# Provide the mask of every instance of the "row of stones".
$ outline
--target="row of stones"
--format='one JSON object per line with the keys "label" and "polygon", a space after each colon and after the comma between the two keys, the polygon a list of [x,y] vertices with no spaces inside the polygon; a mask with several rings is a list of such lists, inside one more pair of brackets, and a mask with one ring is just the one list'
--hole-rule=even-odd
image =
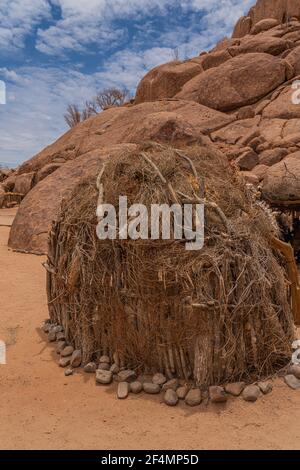
{"label": "row of stones", "polygon": [[[208,388],[193,387],[186,384],[181,384],[177,378],[169,380],[161,373],[154,374],[152,378],[142,378],[138,379],[136,372],[125,368],[121,369],[117,362],[111,363],[109,356],[103,355],[98,362],[89,362],[82,367],[85,373],[95,373],[96,383],[103,385],[110,385],[114,380],[118,382],[117,395],[119,399],[126,399],[130,393],[137,394],[143,392],[153,395],[163,393],[163,399],[166,404],[170,406],[176,406],[179,401],[183,399],[187,406],[195,406],[200,405],[202,401],[216,403],[224,403],[228,400],[229,396],[237,397],[241,395],[245,401],[254,402],[258,399],[261,394],[266,395],[272,391],[272,384],[265,382],[260,382],[256,384],[247,385],[243,382],[230,383],[224,386],[211,386]],[[42,328],[44,332],[48,334],[48,342],[57,342],[56,352],[60,355],[59,366],[65,368],[65,375],[69,376],[73,374],[75,368],[80,367],[82,362],[82,355],[80,350],[75,350],[71,345],[67,344],[64,332],[62,326],[58,325],[53,325],[46,321]],[[300,366],[292,366],[285,377],[285,381],[291,388],[296,389],[300,388]]]}
{"label": "row of stones", "polygon": [[[261,383],[257,385],[247,385],[243,382],[229,384],[224,387],[218,386],[212,386],[207,389],[198,387],[191,387],[186,384],[182,385],[178,379],[174,379],[168,380],[163,374],[159,373],[154,374],[151,381],[147,380],[143,382],[136,379],[136,375],[134,371],[121,371],[115,378],[118,382],[117,395],[118,399],[126,399],[130,392],[136,394],[144,391],[145,393],[154,395],[162,392],[164,402],[169,406],[176,406],[179,400],[184,400],[185,404],[189,406],[195,406],[200,405],[202,401],[206,401],[210,400],[213,403],[226,403],[229,397],[242,395],[245,401],[255,402],[261,393],[265,394],[271,392],[273,386],[268,383]],[[109,385],[114,379],[112,372],[96,369],[96,382],[102,384]]]}

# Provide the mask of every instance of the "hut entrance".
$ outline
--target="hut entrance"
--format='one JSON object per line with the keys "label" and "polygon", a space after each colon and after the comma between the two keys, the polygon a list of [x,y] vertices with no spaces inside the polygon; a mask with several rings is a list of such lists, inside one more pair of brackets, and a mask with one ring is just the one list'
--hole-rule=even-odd
{"label": "hut entrance", "polygon": [[296,261],[299,272],[300,272],[300,205],[298,210],[286,210],[282,213],[281,218],[281,225],[283,228],[284,238],[286,242],[291,244],[293,248]]}
{"label": "hut entrance", "polygon": [[294,252],[294,255],[299,273],[300,275],[300,201],[287,201],[285,202],[275,203],[271,203],[271,206],[280,213],[278,220],[282,233],[283,240],[287,243],[291,244]]}
{"label": "hut entrance", "polygon": [[279,211],[280,215],[278,219],[279,224],[282,231],[282,235],[283,241],[277,240],[272,240],[274,246],[283,254],[287,261],[289,277],[291,282],[291,301],[295,324],[300,325],[300,256],[300,201],[283,201],[273,203],[269,201],[269,203],[274,209]]}

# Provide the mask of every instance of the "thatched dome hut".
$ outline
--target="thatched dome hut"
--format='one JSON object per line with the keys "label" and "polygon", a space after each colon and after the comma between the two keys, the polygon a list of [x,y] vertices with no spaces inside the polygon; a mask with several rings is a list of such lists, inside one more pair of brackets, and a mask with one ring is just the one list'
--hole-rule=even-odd
{"label": "thatched dome hut", "polygon": [[[122,366],[130,367],[144,373],[163,372],[170,377],[175,376],[201,384],[212,385],[240,379],[251,380],[270,375],[289,362],[294,331],[293,317],[290,302],[290,291],[285,260],[279,252],[271,247],[270,240],[278,238],[277,227],[272,218],[256,200],[255,195],[221,154],[209,146],[195,146],[179,151],[156,144],[150,145],[109,159],[98,178],[80,183],[69,200],[65,200],[59,217],[53,226],[49,239],[48,286],[50,316],[52,321],[63,325],[69,342],[81,350],[84,363],[105,354],[119,361]],[[205,243],[201,250],[194,251],[186,250],[185,240],[131,240],[100,240],[97,236],[96,202],[112,204],[119,213],[119,195],[127,196],[128,204],[141,203],[150,209],[150,204],[205,203]]]}

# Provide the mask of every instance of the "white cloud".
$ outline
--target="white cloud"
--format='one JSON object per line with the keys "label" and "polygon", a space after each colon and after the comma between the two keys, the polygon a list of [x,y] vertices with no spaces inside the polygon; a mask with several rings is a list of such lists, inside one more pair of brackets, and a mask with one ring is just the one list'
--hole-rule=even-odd
{"label": "white cloud", "polygon": [[[255,0],[88,0],[1,0],[0,7],[0,50],[2,54],[11,50],[24,47],[26,37],[37,28],[36,48],[44,54],[53,55],[61,54],[71,51],[88,52],[90,44],[96,44],[100,47],[110,47],[124,37],[125,31],[113,25],[114,20],[126,19],[133,20],[142,19],[152,14],[167,14],[168,8],[180,6],[186,10],[197,11],[202,11],[205,16],[200,22],[212,26],[221,23],[229,29],[236,20],[255,3]],[[62,18],[54,20],[51,15],[51,6],[59,7]],[[52,20],[52,24],[38,28],[43,19]]]}
{"label": "white cloud", "polygon": [[[87,98],[97,90],[94,76],[85,75],[75,70],[63,70],[59,68],[52,68],[46,69],[35,67],[22,67],[17,74],[17,80],[15,80],[16,73],[11,70],[5,70],[5,77],[14,79],[7,82],[7,104],[0,107],[0,120],[1,124],[0,143],[0,161],[16,163],[30,157],[54,140],[67,129],[63,117],[67,104],[74,101],[78,96],[78,101],[85,97]],[[4,75],[0,68],[0,79]]]}
{"label": "white cloud", "polygon": [[237,19],[248,10],[255,0],[112,0],[92,0],[88,2],[81,0],[53,0],[51,1],[61,8],[61,19],[47,29],[39,29],[37,37],[37,49],[41,52],[51,55],[63,53],[69,50],[88,51],[88,45],[93,43],[99,46],[110,46],[121,38],[125,32],[112,26],[113,20],[124,19],[137,20],[153,14],[167,14],[167,8],[180,6],[187,10],[203,12],[204,16],[199,22],[211,26],[209,33],[214,37],[217,31],[213,31],[212,27],[217,25],[226,28],[226,33],[228,33]]}
{"label": "white cloud", "polygon": [[39,29],[37,33],[37,41],[36,46],[39,51],[50,55],[54,55],[64,53],[69,50],[77,51],[81,52],[88,51],[88,45],[97,44],[98,48],[105,46],[110,47],[126,34],[126,31],[111,25],[114,20],[127,18],[136,20],[139,15],[148,15],[154,12],[158,15],[164,11],[166,6],[178,3],[179,0],[91,0],[88,2],[81,0],[52,0],[52,3],[61,8],[61,19],[56,22],[56,24],[45,29]]}
{"label": "white cloud", "polygon": [[47,0],[1,0],[0,7],[0,50],[2,54],[10,52],[12,50],[24,47],[25,38],[32,32],[34,27],[38,25],[42,19],[50,17],[50,6]]}

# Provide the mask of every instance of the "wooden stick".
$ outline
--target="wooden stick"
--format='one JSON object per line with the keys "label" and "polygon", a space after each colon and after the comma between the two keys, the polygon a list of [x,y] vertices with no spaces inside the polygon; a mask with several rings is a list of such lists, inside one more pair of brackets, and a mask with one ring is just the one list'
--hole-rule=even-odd
{"label": "wooden stick", "polygon": [[289,279],[291,283],[291,305],[293,313],[294,321],[296,325],[300,325],[300,286],[298,272],[296,263],[294,255],[294,251],[291,245],[280,240],[275,237],[271,237],[270,241],[273,248],[278,250],[285,257],[287,264],[287,268]]}

